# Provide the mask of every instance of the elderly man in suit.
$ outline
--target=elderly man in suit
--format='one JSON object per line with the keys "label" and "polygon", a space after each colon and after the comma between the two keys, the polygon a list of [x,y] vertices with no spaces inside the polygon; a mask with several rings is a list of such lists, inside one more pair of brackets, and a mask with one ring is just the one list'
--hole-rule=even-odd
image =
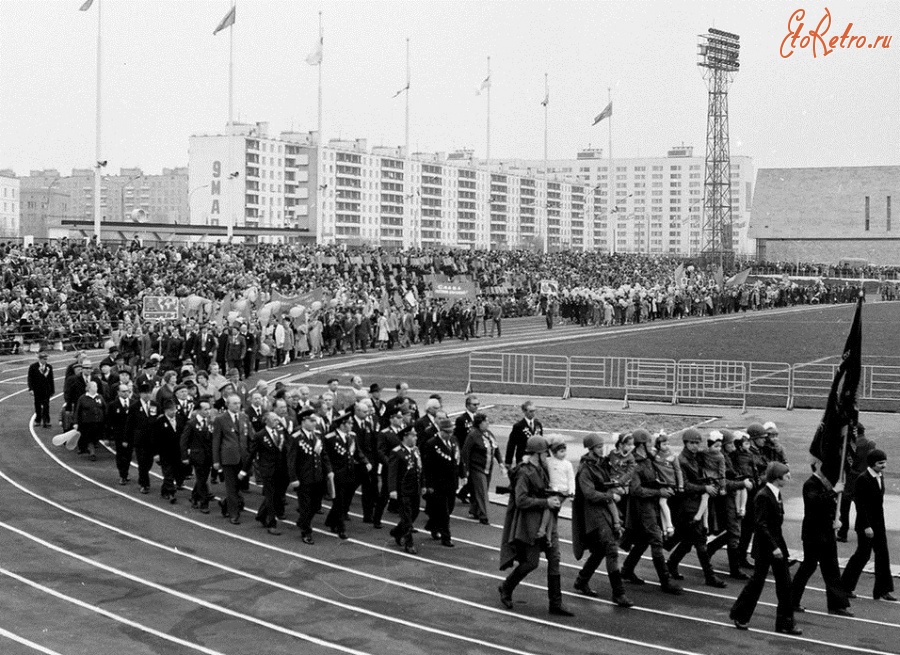
{"label": "elderly man in suit", "polygon": [[265,427],[254,435],[250,445],[250,460],[258,458],[258,475],[262,484],[263,501],[258,510],[256,518],[271,535],[280,535],[281,531],[277,528],[277,517],[284,517],[285,507],[285,494],[288,484],[288,453],[290,436],[286,432],[278,415],[274,412],[267,412],[264,419]]}
{"label": "elderly man in suit", "polygon": [[875,577],[873,589],[874,600],[898,601],[893,594],[894,588],[890,567],[884,512],[884,497],[885,489],[883,473],[886,467],[887,457],[884,451],[876,448],[870,451],[867,456],[867,469],[856,480],[854,499],[857,513],[855,527],[859,544],[848,562],[842,577],[842,583],[852,599],[863,568],[874,552],[875,560]]}
{"label": "elderly man in suit", "polygon": [[185,427],[180,436],[181,455],[183,464],[192,466],[194,470],[195,482],[191,494],[191,506],[205,514],[209,513],[209,501],[211,496],[208,483],[212,462],[212,398],[204,395],[198,402],[198,410]]}
{"label": "elderly man in suit", "polygon": [[520,463],[523,457],[527,440],[532,436],[543,436],[542,424],[536,417],[537,408],[532,401],[526,401],[522,405],[523,418],[514,424],[510,433],[505,452],[505,465],[509,468]]}
{"label": "elderly man in suit", "polygon": [[46,428],[51,428],[49,405],[51,397],[55,394],[55,387],[53,369],[52,365],[48,363],[48,357],[46,351],[38,354],[38,360],[29,366],[27,377],[28,388],[34,398],[35,418],[35,425],[39,424]]}
{"label": "elderly man in suit", "polygon": [[295,439],[291,439],[288,457],[288,476],[290,484],[296,491],[298,503],[298,518],[297,523],[303,543],[310,545],[314,543],[311,523],[314,516],[321,507],[322,500],[326,493],[328,481],[334,484],[334,474],[321,436],[316,430],[315,414],[311,408],[300,411],[298,418],[301,427]]}
{"label": "elderly man in suit", "polygon": [[173,399],[166,399],[161,405],[162,415],[157,418],[153,427],[153,435],[154,449],[162,471],[163,479],[160,491],[162,498],[173,504],[176,502],[176,494],[178,486],[177,479],[179,475],[181,462],[180,443],[180,436],[177,413],[177,402]]}
{"label": "elderly man in suit", "polygon": [[801,635],[803,631],[795,626],[791,586],[791,577],[788,565],[788,550],[782,531],[784,512],[781,491],[790,478],[790,471],[787,465],[777,462],[769,462],[765,474],[765,484],[756,495],[754,502],[754,527],[752,553],[754,560],[753,574],[731,608],[730,617],[739,630],[747,630],[752,616],[764,586],[770,567],[775,578],[777,602],[775,631],[791,635]]}
{"label": "elderly man in suit", "polygon": [[132,388],[130,383],[121,383],[118,387],[116,392],[117,396],[107,404],[106,419],[106,438],[115,442],[116,454],[116,464],[120,479],[120,485],[126,485],[129,480],[129,470],[134,449],[133,444],[127,440],[126,431],[129,415],[133,403],[132,394]]}
{"label": "elderly man in suit", "polygon": [[239,394],[233,393],[226,398],[226,411],[217,416],[213,423],[212,457],[214,468],[221,473],[226,487],[226,502],[220,501],[220,507],[223,517],[229,517],[231,523],[236,525],[240,523],[240,514],[243,507],[243,500],[238,488],[238,481],[246,478],[249,465],[249,441],[252,430],[248,417],[241,410],[241,402]]}

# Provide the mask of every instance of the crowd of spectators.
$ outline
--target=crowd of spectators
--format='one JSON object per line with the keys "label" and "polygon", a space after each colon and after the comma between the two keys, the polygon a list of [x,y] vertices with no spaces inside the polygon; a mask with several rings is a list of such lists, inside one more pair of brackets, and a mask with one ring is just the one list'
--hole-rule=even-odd
{"label": "crowd of spectators", "polygon": [[[144,296],[196,296],[209,301],[195,322],[215,321],[221,333],[233,323],[215,309],[253,293],[255,311],[269,298],[324,291],[326,303],[318,310],[305,312],[301,321],[291,321],[293,341],[307,346],[304,354],[317,356],[357,348],[394,346],[449,337],[467,338],[491,325],[490,318],[530,315],[560,308],[574,298],[606,299],[615,311],[633,306],[640,316],[656,318],[809,302],[836,302],[838,290],[822,282],[785,283],[777,279],[722,290],[712,264],[703,271],[681,257],[570,251],[544,254],[528,250],[421,250],[392,251],[324,246],[214,244],[144,247],[136,241],[124,246],[64,239],[38,245],[0,244],[0,352],[15,352],[36,343],[43,347],[85,348],[101,346],[112,337],[117,341],[129,326],[137,337],[150,331],[155,337],[175,330],[183,340],[189,324],[149,326],[141,315]],[[267,365],[277,358],[274,332],[282,321],[276,317],[259,322],[254,311],[247,311],[241,332],[245,339],[254,336],[259,358]],[[474,281],[480,290],[480,297],[454,303],[432,296],[434,275]],[[542,293],[541,280],[555,280],[558,294],[555,300]],[[683,263],[688,272],[680,284],[674,280],[674,270]],[[728,277],[748,264],[736,264],[721,274]],[[881,270],[868,268],[863,273],[875,275]],[[412,292],[415,305],[404,301]]]}

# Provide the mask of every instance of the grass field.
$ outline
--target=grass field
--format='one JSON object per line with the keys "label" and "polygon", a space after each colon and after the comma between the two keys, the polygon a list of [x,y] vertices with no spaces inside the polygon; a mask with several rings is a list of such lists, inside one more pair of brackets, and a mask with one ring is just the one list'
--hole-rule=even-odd
{"label": "grass field", "polygon": [[[676,359],[715,359],[797,363],[838,361],[852,320],[854,305],[849,304],[791,312],[774,311],[749,313],[737,320],[714,322],[659,321],[619,335],[609,328],[585,327],[579,339],[551,341],[524,346],[498,346],[495,351],[572,356],[602,356]],[[405,379],[413,388],[460,391],[465,388],[468,374],[468,354],[443,355],[436,353],[423,361],[374,363],[355,367],[353,372],[363,375],[366,382],[378,380],[384,387]],[[863,306],[863,350],[865,363],[900,365],[900,303],[879,303]],[[313,376],[310,381],[323,382],[334,374],[330,372]],[[548,331],[548,339],[555,334]]]}

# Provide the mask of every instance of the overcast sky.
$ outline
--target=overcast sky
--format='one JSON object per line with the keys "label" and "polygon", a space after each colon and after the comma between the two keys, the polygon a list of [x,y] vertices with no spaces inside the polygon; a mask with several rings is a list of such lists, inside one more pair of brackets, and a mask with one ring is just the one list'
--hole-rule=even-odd
{"label": "overcast sky", "polygon": [[[386,1],[238,0],[235,34],[235,116],[245,122],[268,121],[272,129],[316,130],[317,69],[304,62],[317,40],[319,10],[324,18],[324,131],[327,138],[366,138],[371,145],[403,145],[405,100],[391,96],[405,85],[405,39],[411,42],[411,149],[446,152],[467,147],[484,157],[486,98],[474,93],[486,75],[486,57],[491,56],[491,157],[542,158],[544,73],[550,73],[549,157],[570,157],[585,146],[608,147],[607,123],[592,127],[592,119],[613,96],[613,156],[655,156],[682,142],[705,152],[707,90],[696,60],[696,36],[712,26],[741,36],[741,68],[729,94],[731,153],[753,157],[757,167],[880,165],[900,163],[900,3],[892,2],[672,1]],[[138,165],[148,172],[187,163],[189,134],[220,130],[227,121],[228,33],[211,34],[229,8],[230,0],[96,0],[90,11],[78,12],[83,0],[0,0],[0,165],[26,175],[29,169],[88,167],[94,160],[96,9],[103,8],[103,155],[112,170]],[[799,48],[786,60],[779,52],[793,10],[806,8],[808,29],[821,20],[826,5],[831,12],[830,38],[852,23],[851,35],[896,35],[890,49],[836,50],[826,57]]]}

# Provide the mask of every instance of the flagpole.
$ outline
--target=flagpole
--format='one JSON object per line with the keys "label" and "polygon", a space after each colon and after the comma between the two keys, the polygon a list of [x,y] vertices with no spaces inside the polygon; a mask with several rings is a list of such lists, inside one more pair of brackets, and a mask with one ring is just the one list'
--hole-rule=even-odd
{"label": "flagpole", "polygon": [[490,150],[490,102],[491,88],[492,84],[490,78],[491,73],[490,64],[490,55],[487,58],[487,78],[488,82],[487,89],[487,107],[486,130],[486,152],[488,173],[490,173],[491,169]]}
{"label": "flagpole", "polygon": [[[607,117],[609,133],[608,150],[608,183],[609,187],[608,210],[609,223],[611,227],[614,219],[613,214],[616,213],[617,207],[615,206],[614,191],[614,182],[615,176],[613,171],[612,148],[612,131],[611,127],[612,121],[612,115]],[[615,243],[615,230],[613,227],[613,241],[611,245],[610,252],[615,253],[616,244]],[[608,87],[609,102],[611,105],[611,87]]]}
{"label": "flagpole", "polygon": [[320,41],[319,45],[320,51],[320,59],[318,65],[318,119],[317,124],[319,145],[323,145],[322,122],[322,101],[323,97],[322,74],[322,58],[321,51],[323,48],[323,37],[322,13],[320,10],[319,15],[319,27]]}
{"label": "flagpole", "polygon": [[[231,24],[229,31],[229,68],[228,91],[228,125],[229,127],[233,125],[233,80],[234,76],[233,53],[233,46],[234,24]],[[232,0],[231,7],[231,11],[235,10],[235,0]]]}
{"label": "flagpole", "polygon": [[410,72],[410,39],[406,38],[406,82],[405,105],[405,140],[406,156],[409,157],[409,120],[410,116],[409,111]]}
{"label": "flagpole", "polygon": [[102,158],[101,154],[102,102],[101,85],[102,75],[102,41],[101,18],[102,0],[97,1],[97,41],[96,64],[96,110],[94,184],[93,230],[95,239],[99,242],[101,235],[101,180]]}
{"label": "flagpole", "polygon": [[[545,72],[545,88],[544,117],[545,121],[544,140],[544,158],[543,165],[545,178],[549,180],[547,173],[548,169],[548,113],[549,97],[548,74]],[[549,218],[547,209],[545,205],[543,224],[543,253],[548,254],[549,224]]]}

